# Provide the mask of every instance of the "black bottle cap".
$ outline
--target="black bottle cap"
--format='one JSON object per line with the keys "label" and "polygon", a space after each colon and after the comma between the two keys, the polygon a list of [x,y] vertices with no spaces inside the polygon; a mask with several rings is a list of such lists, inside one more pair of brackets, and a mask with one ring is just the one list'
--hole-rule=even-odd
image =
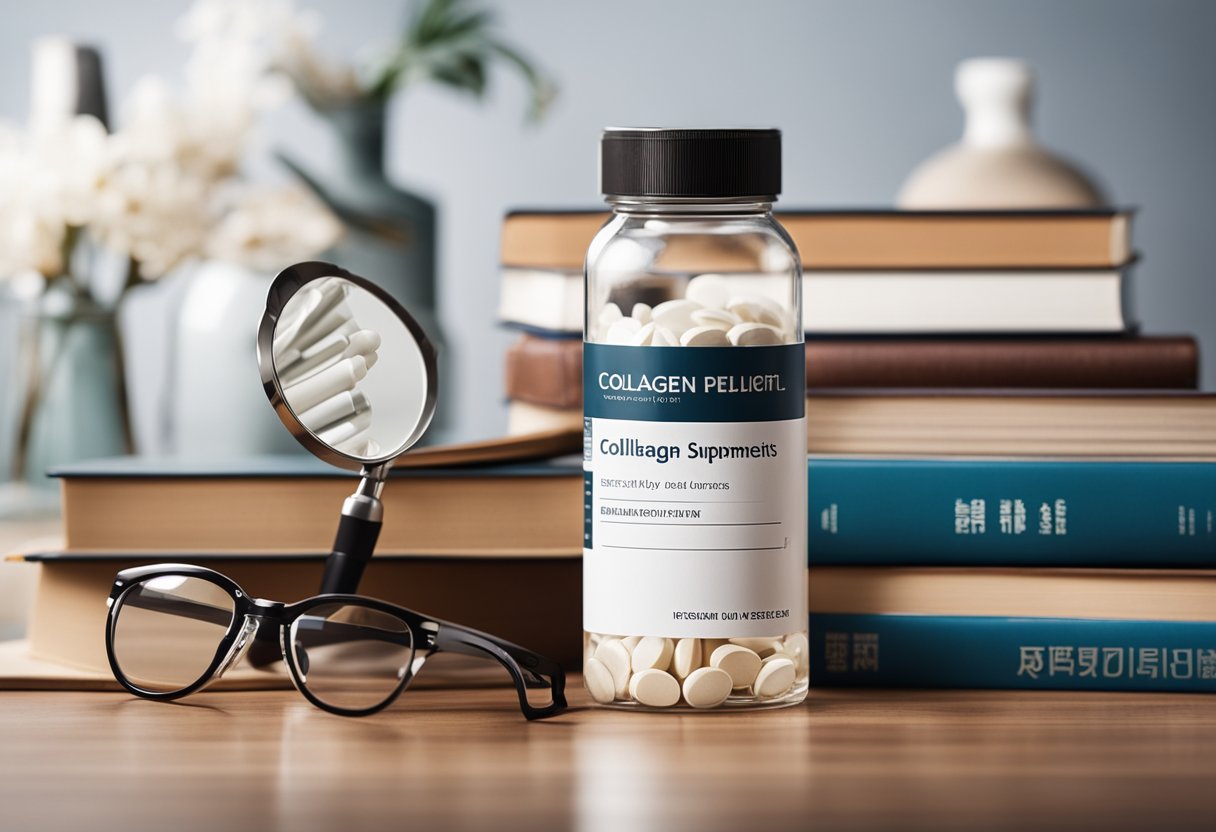
{"label": "black bottle cap", "polygon": [[601,192],[613,196],[696,198],[775,197],[781,191],[781,132],[777,129],[699,129],[607,128],[601,136]]}

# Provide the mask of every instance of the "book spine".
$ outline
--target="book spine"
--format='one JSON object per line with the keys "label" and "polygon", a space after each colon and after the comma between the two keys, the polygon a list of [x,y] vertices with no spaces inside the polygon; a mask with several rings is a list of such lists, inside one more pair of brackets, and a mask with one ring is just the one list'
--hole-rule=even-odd
{"label": "book spine", "polygon": [[525,334],[507,350],[505,365],[505,386],[509,399],[565,409],[582,408],[582,358],[581,341],[564,342],[560,340],[539,338]]}
{"label": "book spine", "polygon": [[956,340],[924,339],[816,339],[807,341],[807,381],[810,388],[922,388],[991,387],[998,381],[1002,388],[1139,389],[1195,389],[1198,378],[1198,351],[1193,337],[1159,337],[1153,338],[1063,339],[978,339]]}
{"label": "book spine", "polygon": [[[815,338],[805,342],[808,389],[887,388],[989,388],[998,380],[1002,388],[1057,389],[1195,389],[1198,377],[1198,353],[1195,339],[1188,337],[1129,338],[918,339],[849,339]],[[582,342],[577,333],[533,329],[520,325],[510,325],[526,332],[507,352],[506,393],[509,399],[562,408],[582,407],[581,377]]]}
{"label": "book spine", "polygon": [[813,686],[860,686],[1135,691],[1216,692],[1216,623],[1104,620],[828,614],[810,614],[810,678]]}
{"label": "book spine", "polygon": [[957,565],[1152,567],[1216,565],[1216,462],[1121,462],[1097,461],[844,459],[812,457],[808,460],[809,562],[813,565]]}

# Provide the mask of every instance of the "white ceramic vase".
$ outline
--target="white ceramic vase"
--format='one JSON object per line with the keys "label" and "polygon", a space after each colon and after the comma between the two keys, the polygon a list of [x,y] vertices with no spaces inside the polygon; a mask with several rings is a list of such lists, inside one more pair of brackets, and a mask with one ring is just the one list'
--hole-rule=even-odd
{"label": "white ceramic vase", "polygon": [[256,335],[273,275],[259,273],[229,262],[210,261],[200,264],[182,298],[174,339],[171,383],[173,392],[170,403],[171,445],[176,455],[187,457],[245,457],[262,454],[300,452],[300,448],[275,415],[263,391],[256,359]]}
{"label": "white ceramic vase", "polygon": [[896,200],[899,208],[916,210],[1027,209],[1067,209],[1090,208],[1106,204],[1099,187],[1075,167],[1037,144],[1030,125],[1034,81],[1031,67],[1020,60],[993,58],[976,58],[959,63],[955,77],[955,92],[965,111],[965,129],[961,141],[936,154],[915,168],[903,185]]}

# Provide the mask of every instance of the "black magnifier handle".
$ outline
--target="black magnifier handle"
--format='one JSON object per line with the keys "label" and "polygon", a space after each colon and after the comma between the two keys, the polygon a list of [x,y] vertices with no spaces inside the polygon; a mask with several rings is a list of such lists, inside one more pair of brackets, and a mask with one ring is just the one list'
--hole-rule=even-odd
{"label": "black magnifier handle", "polygon": [[[332,553],[327,557],[320,593],[335,593],[356,594],[364,570],[372,555],[382,525],[380,521],[370,520],[344,514],[341,518]],[[252,667],[264,667],[282,658],[279,635],[273,628],[263,627],[259,631],[246,657]]]}
{"label": "black magnifier handle", "polygon": [[373,555],[382,524],[383,508],[380,498],[389,468],[389,463],[372,468],[366,468],[354,494],[347,498],[343,504],[340,521],[331,553],[327,559],[320,592],[353,594],[357,592],[366,565]]}
{"label": "black magnifier handle", "polygon": [[364,570],[373,553],[382,525],[380,521],[342,514],[332,552],[327,558],[320,591],[324,594],[332,593],[356,594]]}
{"label": "black magnifier handle", "polygon": [[[327,557],[320,592],[325,593],[356,594],[367,563],[373,555],[382,524],[382,506],[379,497],[383,484],[384,471],[376,471],[374,476],[364,476],[356,492],[344,504],[332,551]],[[269,628],[260,628],[246,659],[252,667],[262,667],[279,660],[282,656],[278,633]]]}

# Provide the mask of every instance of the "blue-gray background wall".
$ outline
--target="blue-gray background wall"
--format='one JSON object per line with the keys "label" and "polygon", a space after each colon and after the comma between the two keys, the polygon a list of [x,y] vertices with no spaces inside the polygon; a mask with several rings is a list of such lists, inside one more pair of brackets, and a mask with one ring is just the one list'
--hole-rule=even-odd
{"label": "blue-gray background wall", "polygon": [[[964,57],[984,55],[1020,56],[1035,65],[1041,86],[1035,121],[1043,141],[1096,173],[1118,204],[1139,206],[1134,239],[1145,257],[1136,274],[1135,303],[1146,332],[1199,334],[1207,357],[1203,385],[1216,388],[1216,280],[1212,274],[1216,178],[1216,4],[1199,0],[912,0],[805,2],[519,0],[495,4],[505,31],[559,79],[562,94],[549,119],[537,128],[523,125],[524,87],[515,77],[497,74],[485,105],[433,88],[410,89],[395,104],[389,169],[402,182],[435,198],[442,208],[440,304],[460,382],[444,399],[451,416],[468,434],[489,435],[502,430],[500,355],[512,336],[495,328],[497,238],[502,213],[510,206],[597,206],[596,145],[598,129],[607,124],[773,124],[785,129],[785,204],[800,206],[876,206],[890,204],[904,175],[922,158],[958,137],[962,119],[951,91],[953,66]],[[120,93],[147,70],[177,76],[185,49],[170,33],[187,2],[49,0],[6,8],[0,39],[0,118],[21,118],[27,107],[28,42],[39,34],[63,33],[97,43],[105,50],[112,92]],[[171,285],[138,297],[127,320],[136,349],[137,430],[145,450],[157,450],[155,419]],[[405,17],[398,0],[311,0],[326,20],[326,38],[334,54],[349,54],[390,37]],[[305,159],[324,165],[333,147],[324,129],[304,107],[293,103],[270,118],[261,144],[289,146]],[[250,165],[258,175],[275,175],[264,153]]]}

